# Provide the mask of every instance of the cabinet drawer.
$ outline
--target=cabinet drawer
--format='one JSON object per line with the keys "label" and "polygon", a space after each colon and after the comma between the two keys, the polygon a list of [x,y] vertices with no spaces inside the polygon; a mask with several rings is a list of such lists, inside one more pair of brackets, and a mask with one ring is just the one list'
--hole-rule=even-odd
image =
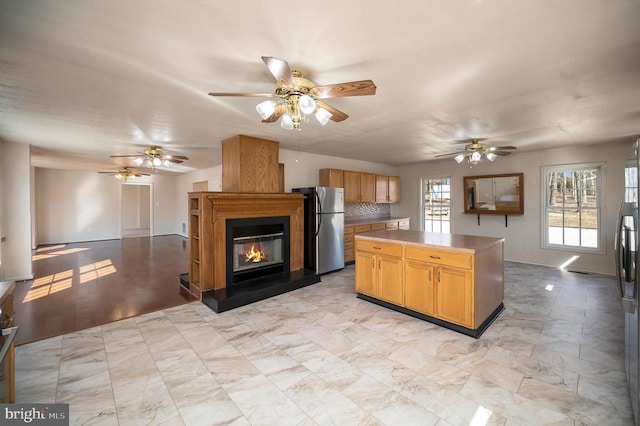
{"label": "cabinet drawer", "polygon": [[398,224],[398,222],[386,222],[386,230],[395,230],[399,229]]}
{"label": "cabinet drawer", "polygon": [[346,253],[350,252],[353,253],[354,245],[354,243],[352,242],[345,242],[344,245],[344,252]]}
{"label": "cabinet drawer", "polygon": [[371,229],[371,231],[378,231],[385,230],[385,223],[383,222],[379,223],[374,223],[370,225]]}
{"label": "cabinet drawer", "polygon": [[399,229],[405,230],[409,230],[410,228],[410,221],[409,219],[399,220],[398,224]]}
{"label": "cabinet drawer", "polygon": [[467,253],[463,253],[451,251],[447,251],[423,247],[406,246],[405,251],[405,258],[422,261],[430,263],[467,269],[471,269],[473,260],[473,255]]}
{"label": "cabinet drawer", "polygon": [[371,230],[371,228],[369,224],[365,225],[355,225],[354,227],[354,231],[356,234],[359,233],[370,232]]}
{"label": "cabinet drawer", "polygon": [[356,240],[356,250],[360,250],[365,251],[392,256],[398,257],[402,257],[402,245],[398,244],[365,240]]}
{"label": "cabinet drawer", "polygon": [[345,226],[344,229],[344,234],[347,235],[353,235],[354,233],[354,227],[352,226]]}
{"label": "cabinet drawer", "polygon": [[344,241],[345,243],[350,242],[352,243],[354,240],[354,234],[345,234],[344,237]]}

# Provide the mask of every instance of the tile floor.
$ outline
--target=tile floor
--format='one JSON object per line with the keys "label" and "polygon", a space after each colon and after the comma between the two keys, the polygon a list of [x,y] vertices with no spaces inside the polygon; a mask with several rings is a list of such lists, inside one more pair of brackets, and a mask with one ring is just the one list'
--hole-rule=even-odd
{"label": "tile floor", "polygon": [[196,302],[17,347],[17,402],[69,402],[71,424],[266,425],[382,424],[397,425],[629,425],[633,424],[624,373],[623,316],[612,277],[578,274],[542,267],[506,262],[505,310],[478,341],[477,340],[355,298],[353,267],[323,277],[321,283],[218,315]]}

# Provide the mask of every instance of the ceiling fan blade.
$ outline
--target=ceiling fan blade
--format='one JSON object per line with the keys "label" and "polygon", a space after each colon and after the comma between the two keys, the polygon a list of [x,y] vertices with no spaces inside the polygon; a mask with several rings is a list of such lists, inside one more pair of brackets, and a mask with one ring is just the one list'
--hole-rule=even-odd
{"label": "ceiling fan blade", "polygon": [[454,155],[461,154],[465,154],[465,151],[457,151],[459,152],[454,152],[442,154],[437,155],[434,157],[441,157]]}
{"label": "ceiling fan blade", "polygon": [[511,154],[511,152],[507,151],[491,151],[491,153],[502,156],[507,156]]}
{"label": "ceiling fan blade", "polygon": [[212,96],[223,96],[244,97],[275,97],[276,95],[272,93],[230,93],[214,92],[210,92],[209,95]]}
{"label": "ceiling fan blade", "polygon": [[507,149],[512,150],[517,149],[516,147],[512,146],[500,146],[498,147],[491,147],[488,149],[492,151],[497,150],[503,150]]}
{"label": "ceiling fan blade", "polygon": [[298,89],[297,81],[295,79],[287,62],[273,57],[262,56],[262,59],[265,63],[270,71],[276,79],[279,85],[283,85]]}
{"label": "ceiling fan blade", "polygon": [[119,158],[136,157],[142,156],[145,154],[134,154],[132,155],[110,155],[111,158]]}
{"label": "ceiling fan blade", "polygon": [[98,171],[98,173],[103,174],[109,174],[114,175],[118,173],[116,172],[110,172],[102,171]]}
{"label": "ceiling fan blade", "polygon": [[348,118],[347,114],[321,101],[317,101],[316,104],[319,107],[324,109],[328,111],[332,114],[331,119],[331,120],[335,122],[339,122],[344,120]]}
{"label": "ceiling fan blade", "polygon": [[181,160],[185,161],[188,160],[188,157],[181,155],[172,155],[168,154],[164,156],[164,159],[170,160],[170,161],[175,159],[176,160]]}
{"label": "ceiling fan blade", "polygon": [[376,94],[376,87],[372,80],[363,80],[344,83],[320,86],[316,86],[313,90],[317,92],[317,98],[329,98],[353,96],[372,95]]}
{"label": "ceiling fan blade", "polygon": [[272,115],[261,121],[264,123],[271,123],[277,121],[286,111],[286,105],[282,104],[278,104],[280,105],[277,105],[275,110],[272,114]]}
{"label": "ceiling fan blade", "polygon": [[145,176],[150,176],[150,174],[144,173],[133,172],[131,175],[136,177]]}

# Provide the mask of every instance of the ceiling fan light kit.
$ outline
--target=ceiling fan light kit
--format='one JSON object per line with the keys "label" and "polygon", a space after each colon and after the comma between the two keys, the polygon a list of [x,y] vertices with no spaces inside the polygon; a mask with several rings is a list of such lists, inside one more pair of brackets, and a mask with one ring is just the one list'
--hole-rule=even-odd
{"label": "ceiling fan light kit", "polygon": [[155,170],[158,167],[163,166],[168,168],[173,163],[181,163],[184,161],[188,160],[188,157],[180,155],[173,155],[165,154],[158,146],[152,145],[141,153],[129,155],[112,155],[111,158],[124,157],[132,157],[134,162],[138,166],[145,166]]}
{"label": "ceiling fan light kit", "polygon": [[146,173],[140,173],[135,171],[128,167],[122,167],[116,172],[97,172],[100,173],[108,174],[119,180],[126,182],[129,180],[134,179],[141,176],[151,176]]}
{"label": "ceiling fan light kit", "polygon": [[466,145],[464,151],[437,155],[436,157],[455,155],[454,160],[459,164],[463,162],[466,158],[468,163],[474,166],[482,161],[483,157],[490,161],[494,161],[498,155],[505,156],[512,154],[508,150],[517,149],[513,146],[493,147],[486,147],[488,146],[477,139],[472,139],[470,144]]}
{"label": "ceiling fan light kit", "polygon": [[375,94],[376,87],[371,80],[366,80],[322,86],[316,86],[299,71],[291,70],[287,62],[276,58],[263,56],[262,59],[277,81],[276,93],[225,93],[213,92],[208,95],[216,96],[274,97],[278,99],[260,102],[256,107],[257,112],[265,123],[271,123],[279,120],[282,128],[288,130],[301,130],[300,123],[309,121],[307,116],[312,115],[324,126],[331,120],[338,122],[345,120],[348,115],[324,103],[319,99],[338,97],[369,95]]}

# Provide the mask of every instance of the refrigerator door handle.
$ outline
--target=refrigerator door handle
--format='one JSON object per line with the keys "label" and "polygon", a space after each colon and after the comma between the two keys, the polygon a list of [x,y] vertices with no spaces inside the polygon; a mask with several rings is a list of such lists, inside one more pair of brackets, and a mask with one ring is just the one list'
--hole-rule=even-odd
{"label": "refrigerator door handle", "polygon": [[617,278],[616,292],[618,293],[618,297],[622,299],[622,268],[620,264],[622,261],[622,255],[621,251],[622,247],[622,221],[624,220],[624,216],[622,215],[622,211],[624,208],[624,201],[620,207],[620,213],[618,213],[618,228],[616,229],[615,240],[615,245],[614,247],[616,263],[616,280]]}
{"label": "refrigerator door handle", "polygon": [[315,237],[317,237],[319,233],[322,221],[322,205],[320,197],[317,191],[318,190],[314,191],[314,192],[317,202],[318,207],[317,218],[318,218],[315,233]]}
{"label": "refrigerator door handle", "polygon": [[[616,288],[618,295],[623,301],[627,300],[631,301],[635,300],[638,291],[636,277],[636,260],[634,257],[637,251],[635,247],[631,247],[631,243],[636,244],[635,238],[632,238],[632,232],[637,229],[638,223],[635,212],[629,203],[623,202],[621,206],[617,224],[617,231],[615,235],[615,250],[616,272],[617,284]],[[625,295],[625,283],[633,283],[633,291],[631,297]],[[633,224],[633,228],[629,228],[624,222],[625,217],[631,217]]]}

